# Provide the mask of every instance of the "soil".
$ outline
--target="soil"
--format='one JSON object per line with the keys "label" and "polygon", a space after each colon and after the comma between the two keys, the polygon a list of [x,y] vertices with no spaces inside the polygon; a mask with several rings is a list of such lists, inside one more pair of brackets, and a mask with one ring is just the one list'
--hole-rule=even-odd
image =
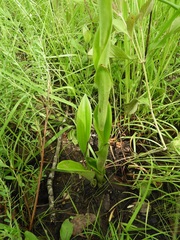
{"label": "soil", "polygon": [[[60,228],[65,219],[69,219],[74,225],[74,231],[71,239],[81,240],[82,239],[90,239],[94,240],[103,239],[108,236],[110,240],[114,238],[109,231],[108,233],[108,227],[111,222],[115,223],[117,229],[117,233],[120,237],[122,230],[124,224],[128,222],[137,203],[138,189],[133,189],[133,182],[134,172],[130,171],[128,167],[131,157],[131,150],[129,142],[122,142],[115,139],[111,139],[108,159],[110,159],[106,167],[106,176],[107,180],[101,188],[92,186],[87,180],[76,175],[58,172],[55,173],[54,183],[55,209],[55,221],[51,223],[50,218],[52,212],[49,211],[48,195],[47,190],[47,180],[45,177],[42,182],[41,187],[33,232],[42,239],[47,239],[46,234],[46,230],[53,240],[60,240]],[[78,147],[68,141],[66,135],[65,135],[62,142],[62,151],[60,155],[60,160],[69,159],[78,161],[82,161],[83,157]],[[159,217],[155,210],[157,206],[157,204],[154,200],[159,193],[154,192],[149,199],[150,202],[154,202],[149,209],[148,221],[147,223],[161,229]],[[134,226],[141,227],[145,226],[147,208],[146,203],[139,212],[134,222]],[[136,239],[140,240],[145,238],[141,232],[132,231],[132,239]],[[91,143],[94,149],[97,146],[96,139],[93,139]],[[54,152],[49,152],[46,156],[47,160],[51,158]],[[156,239],[168,239],[163,236],[159,235]],[[100,237],[97,233],[97,229],[102,233]],[[151,228],[149,234],[154,233]],[[158,206],[162,204],[158,202]]]}

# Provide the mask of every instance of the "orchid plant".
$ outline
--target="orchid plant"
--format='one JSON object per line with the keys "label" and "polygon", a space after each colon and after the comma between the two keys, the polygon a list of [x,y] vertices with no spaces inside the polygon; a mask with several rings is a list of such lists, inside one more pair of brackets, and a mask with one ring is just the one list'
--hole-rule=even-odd
{"label": "orchid plant", "polygon": [[[93,184],[97,182],[99,186],[103,183],[105,175],[105,165],[107,158],[109,146],[108,142],[110,137],[112,125],[112,117],[111,106],[109,102],[109,97],[112,86],[112,80],[110,70],[109,60],[110,54],[111,35],[112,27],[112,0],[98,0],[99,16],[99,26],[96,32],[94,40],[93,49],[93,59],[94,65],[96,72],[94,82],[94,84],[98,91],[98,102],[93,114],[90,102],[85,94],[79,105],[76,117],[76,130],[78,143],[81,151],[82,152],[86,162],[86,166],[84,166],[80,163],[75,161],[69,160],[64,160],[59,163],[57,167],[58,170],[63,172],[79,174],[89,180]],[[89,155],[89,142],[91,131],[92,123],[93,125],[98,137],[98,150],[92,159]]]}

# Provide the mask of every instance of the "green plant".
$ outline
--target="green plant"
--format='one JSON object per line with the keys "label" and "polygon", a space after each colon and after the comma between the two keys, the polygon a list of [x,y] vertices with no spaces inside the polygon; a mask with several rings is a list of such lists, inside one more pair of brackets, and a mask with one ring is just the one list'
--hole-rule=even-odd
{"label": "green plant", "polygon": [[25,239],[26,240],[38,240],[38,239],[33,233],[29,231],[25,231],[24,235]]}
{"label": "green plant", "polygon": [[99,26],[96,32],[93,48],[93,57],[94,65],[96,70],[95,79],[95,85],[98,90],[98,103],[94,111],[94,127],[96,131],[98,138],[98,150],[97,155],[93,158],[89,157],[89,152],[88,143],[90,138],[92,119],[92,112],[90,103],[86,95],[82,99],[78,109],[76,120],[77,130],[77,139],[81,150],[86,160],[88,170],[79,163],[69,160],[62,161],[58,164],[57,168],[61,171],[73,173],[77,173],[85,177],[93,183],[94,177],[100,186],[104,182],[105,167],[105,163],[107,159],[108,151],[108,143],[110,136],[112,124],[112,116],[111,107],[109,101],[109,96],[112,85],[112,81],[109,62],[111,37],[112,23],[112,1],[108,0],[104,1],[100,0],[98,1],[99,13]]}
{"label": "green plant", "polygon": [[[19,220],[17,216],[12,217],[14,214],[15,210],[15,206],[12,206],[13,200],[13,199],[11,196],[11,192],[9,188],[4,180],[2,180],[2,175],[0,178],[0,201],[1,207],[0,226],[0,238],[3,239],[7,239],[5,238],[12,239],[22,239],[21,236],[21,230],[18,224],[18,220]],[[1,162],[0,167],[1,168],[7,168],[7,166]]]}
{"label": "green plant", "polygon": [[[146,122],[153,122],[154,130],[160,137],[162,147],[166,150],[166,137],[170,138],[169,134],[164,133],[167,127],[165,121],[161,122],[162,119],[166,119],[168,123],[176,122],[176,128],[178,124],[175,117],[178,107],[176,101],[172,101],[174,94],[177,90],[172,90],[174,83],[178,89],[178,86],[175,82],[178,75],[172,80],[167,76],[172,76],[179,71],[176,54],[178,50],[179,12],[178,8],[170,8],[160,2],[151,0],[147,1],[135,1],[131,2],[125,1],[117,2],[114,6],[113,34],[116,51],[113,51],[113,68],[115,69],[119,67],[119,71],[113,71],[113,79],[118,79],[115,82],[116,86],[119,87],[119,95],[115,90],[115,95],[114,106],[116,110],[116,114],[117,118],[123,118],[122,125],[126,124],[129,131],[137,131],[136,127],[133,128],[134,122],[141,124],[142,118]],[[150,134],[149,128],[150,126],[148,123],[146,128],[148,133],[146,134],[144,129],[143,134],[146,135]],[[159,15],[159,9],[163,9],[163,14]],[[119,50],[124,51],[124,54],[119,55]],[[125,113],[125,118],[121,117]],[[116,100],[119,96],[119,102]],[[119,112],[119,104],[121,107]],[[171,115],[167,114],[169,111]],[[149,113],[151,110],[151,116]]]}
{"label": "green plant", "polygon": [[[2,217],[0,233],[2,239],[6,238],[11,239],[21,239],[21,229],[22,225],[27,228],[32,217],[32,211],[35,194],[40,191],[37,188],[37,180],[38,176],[45,177],[44,168],[39,172],[39,154],[43,152],[42,140],[43,136],[43,123],[48,109],[50,114],[48,119],[46,135],[48,140],[43,144],[46,149],[63,133],[56,128],[62,123],[64,114],[61,115],[62,104],[65,106],[69,102],[72,108],[76,108],[75,103],[68,101],[68,94],[69,92],[75,93],[73,87],[67,84],[60,87],[55,83],[55,79],[60,79],[63,83],[63,79],[57,65],[57,59],[61,60],[59,65],[64,66],[67,61],[72,55],[66,55],[61,51],[61,47],[65,41],[65,35],[60,45],[59,37],[62,31],[57,28],[62,25],[55,20],[50,1],[42,2],[38,4],[34,1],[1,1],[0,11],[1,13],[0,19],[2,34],[0,41],[0,49],[1,47],[0,60],[1,69],[0,78],[0,92],[1,96],[0,107],[1,111],[0,122],[0,161],[1,178],[0,187],[4,188],[3,181],[6,186],[8,191],[4,192],[4,199],[1,203],[7,210]],[[83,68],[77,61],[78,68]],[[69,124],[66,129],[70,128]],[[80,59],[77,53],[77,58]],[[45,111],[45,104],[47,107]]]}
{"label": "green plant", "polygon": [[68,220],[70,219],[66,219],[62,224],[61,226],[60,233],[60,239],[63,240],[69,240],[71,238],[73,231],[73,224]]}
{"label": "green plant", "polygon": [[[22,229],[27,228],[30,221],[39,172],[39,155],[42,150],[41,143],[46,113],[45,106],[49,108],[50,112],[46,137],[45,152],[49,151],[55,142],[62,133],[69,130],[73,121],[77,103],[82,99],[81,103],[87,105],[86,109],[79,107],[77,115],[88,125],[86,131],[81,127],[83,123],[78,123],[78,116],[75,123],[79,129],[79,142],[86,161],[78,170],[77,165],[71,165],[70,172],[74,171],[88,178],[93,184],[96,177],[100,183],[104,175],[104,162],[108,144],[103,145],[103,122],[99,121],[99,102],[93,114],[90,106],[90,102],[93,110],[97,100],[93,87],[94,69],[91,58],[86,54],[92,44],[91,36],[97,23],[97,1],[91,0],[86,0],[39,1],[9,0],[2,0],[0,8],[0,24],[1,28],[0,47],[0,87],[1,98],[0,105],[1,112],[0,121],[0,190],[0,205],[7,210],[1,213],[0,238],[17,239],[24,237]],[[180,106],[179,49],[179,6],[178,0],[160,0],[156,1],[144,0],[133,1],[121,0],[113,0],[113,24],[111,38],[110,54],[111,72],[113,80],[112,94],[110,98],[113,114],[113,134],[121,132],[121,141],[131,141],[134,155],[131,159],[138,174],[135,175],[134,188],[139,191],[138,204],[143,205],[142,196],[144,185],[149,187],[150,197],[156,192],[152,205],[154,205],[161,223],[153,236],[146,235],[146,239],[157,239],[162,233],[167,238],[178,239],[179,209],[179,138],[178,133],[180,128],[179,119]],[[124,222],[121,236],[117,235],[118,229],[110,223],[111,235],[119,239],[133,239],[133,231],[142,232],[146,229],[147,221],[140,230],[136,226],[138,208],[137,207],[129,222]],[[42,228],[47,239],[53,239],[53,235],[47,230],[45,222],[49,213],[48,210],[36,215],[33,227],[36,232],[38,225]],[[96,74],[95,81],[98,88],[102,82],[97,81],[97,76],[106,75],[109,70],[109,66],[96,64],[99,52],[94,40],[94,63]],[[93,117],[99,139],[99,146],[102,150],[95,154],[88,142]],[[58,130],[64,119],[68,119],[62,131]],[[162,153],[162,147],[166,145],[171,152]],[[154,115],[160,131],[155,127],[153,119]],[[164,140],[165,145],[159,139],[160,132]],[[90,117],[86,118],[84,111],[89,112]],[[111,163],[118,166],[120,160]],[[150,184],[151,180],[161,186]],[[154,2],[153,13],[149,13]],[[151,158],[154,165],[148,165]],[[32,234],[27,232],[26,235],[32,238]],[[43,169],[43,176],[46,169],[46,164]],[[169,217],[173,225],[169,226]],[[139,156],[139,145],[142,152]],[[138,170],[145,168],[146,172]],[[168,189],[162,188],[168,184]],[[154,228],[148,224],[148,229]],[[149,88],[150,95],[146,94]],[[93,157],[90,159],[90,151]]]}

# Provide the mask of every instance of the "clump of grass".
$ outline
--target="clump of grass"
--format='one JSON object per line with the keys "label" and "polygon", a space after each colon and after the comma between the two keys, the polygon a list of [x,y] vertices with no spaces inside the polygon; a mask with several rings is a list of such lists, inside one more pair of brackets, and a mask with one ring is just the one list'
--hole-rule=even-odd
{"label": "clump of grass", "polygon": [[[60,12],[48,1],[37,4],[35,2],[23,1],[2,1],[0,9],[1,13],[0,19],[2,36],[0,40],[1,87],[0,91],[2,100],[0,104],[1,111],[0,124],[0,143],[1,169],[5,169],[2,178],[5,183],[8,182],[7,188],[9,192],[4,193],[4,199],[9,196],[16,195],[16,198],[9,198],[10,205],[8,210],[5,214],[9,211],[13,212],[13,222],[18,228],[12,228],[17,230],[18,240],[21,234],[19,229],[22,224],[27,228],[31,219],[32,210],[34,199],[37,189],[37,181],[39,174],[39,156],[43,150],[42,143],[45,117],[47,120],[47,129],[46,133],[47,141],[45,147],[49,147],[63,132],[72,126],[67,124],[64,129],[59,132],[58,130],[64,119],[68,119],[66,112],[70,108],[70,113],[72,113],[76,107],[76,102],[82,93],[91,91],[90,77],[88,72],[91,66],[87,66],[88,57],[81,59],[80,55],[85,55],[85,50],[81,45],[83,37],[80,33],[82,32],[84,17],[80,23],[77,17],[77,13],[83,14],[84,5],[74,4],[69,3],[67,8],[71,9],[67,18],[62,18],[62,14],[65,15],[67,6],[64,0],[59,8]],[[3,237],[13,237],[12,231],[8,227],[1,231]],[[87,79],[88,86],[77,87],[83,78]],[[75,23],[79,27],[74,29]],[[83,66],[86,61],[86,68]],[[76,12],[73,11],[75,6]],[[80,45],[82,49],[78,49]],[[14,212],[14,205],[16,208]]]}
{"label": "clump of grass", "polygon": [[[142,8],[143,4],[142,2],[138,2],[128,3],[123,0],[121,4],[116,3],[114,6],[115,10],[115,17],[114,22],[115,32],[113,41],[115,42],[117,46],[124,50],[125,54],[119,56],[119,61],[114,62],[116,69],[119,63],[119,71],[115,73],[118,81],[117,85],[120,89],[118,96],[119,96],[119,103],[121,107],[120,114],[124,113],[122,110],[124,108],[125,113],[132,113],[136,116],[130,120],[127,120],[130,118],[124,118],[127,124],[132,124],[128,129],[132,129],[133,122],[138,118],[138,121],[145,117],[145,121],[154,122],[156,131],[159,125],[159,133],[165,128],[164,124],[159,121],[168,119],[167,123],[174,125],[173,122],[178,127],[177,121],[169,117],[169,111],[171,112],[172,101],[169,99],[174,98],[174,94],[170,89],[170,84],[173,88],[174,81],[168,81],[167,76],[173,75],[175,70],[178,74],[178,63],[174,53],[178,52],[178,11],[161,3],[155,3],[150,16],[146,16],[145,8]],[[165,15],[159,15],[159,8],[162,8],[166,13],[166,18],[169,20],[165,22],[163,20]],[[147,1],[150,9],[153,5],[153,1]],[[128,10],[132,18],[132,22],[130,22],[130,18],[128,18]],[[141,22],[138,15],[141,11]],[[131,30],[128,34],[128,23]],[[177,98],[174,105],[178,104],[178,99]],[[118,105],[115,102],[115,108],[116,110]],[[115,116],[119,117],[118,111]],[[175,61],[175,65],[170,63]]]}

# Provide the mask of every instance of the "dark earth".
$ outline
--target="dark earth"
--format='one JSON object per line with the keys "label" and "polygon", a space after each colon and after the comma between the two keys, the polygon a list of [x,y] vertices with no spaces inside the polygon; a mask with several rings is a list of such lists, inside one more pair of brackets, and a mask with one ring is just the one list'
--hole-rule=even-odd
{"label": "dark earth", "polygon": [[[139,189],[132,187],[139,170],[135,167],[132,171],[129,167],[132,163],[131,157],[132,153],[129,141],[120,142],[120,138],[115,138],[110,140],[110,149],[108,159],[111,160],[107,162],[106,169],[106,178],[107,180],[102,187],[94,187],[86,180],[74,174],[63,173],[56,171],[54,181],[55,211],[55,221],[51,223],[50,218],[52,213],[49,210],[47,187],[47,178],[44,176],[41,187],[33,231],[36,236],[41,236],[41,239],[47,239],[45,232],[46,230],[51,239],[60,240],[60,227],[65,219],[70,219],[74,225],[74,229],[72,238],[77,240],[86,239],[98,240],[99,239],[114,239],[107,227],[112,223],[115,223],[116,231],[120,237],[124,226],[130,219],[134,208],[138,201]],[[148,213],[147,224],[159,229],[163,230],[163,224],[159,218],[156,208],[161,209],[163,206],[163,200],[155,200],[160,199],[159,192],[153,191],[148,200],[151,204]],[[70,159],[78,161],[82,161],[83,157],[78,147],[68,140],[66,134],[63,134],[61,150],[59,160]],[[132,225],[145,229],[146,220],[147,206],[145,203],[142,207]],[[134,230],[130,234],[132,238],[138,240],[145,239],[143,232]],[[55,150],[49,150],[46,154],[46,162],[52,161]],[[97,141],[96,137],[92,137],[91,142],[92,146],[96,151]],[[158,235],[157,234],[156,239],[169,239],[164,236]],[[150,235],[157,232],[152,230],[147,231]],[[167,220],[170,226],[172,224],[168,218]],[[168,188],[165,184],[161,188]]]}

